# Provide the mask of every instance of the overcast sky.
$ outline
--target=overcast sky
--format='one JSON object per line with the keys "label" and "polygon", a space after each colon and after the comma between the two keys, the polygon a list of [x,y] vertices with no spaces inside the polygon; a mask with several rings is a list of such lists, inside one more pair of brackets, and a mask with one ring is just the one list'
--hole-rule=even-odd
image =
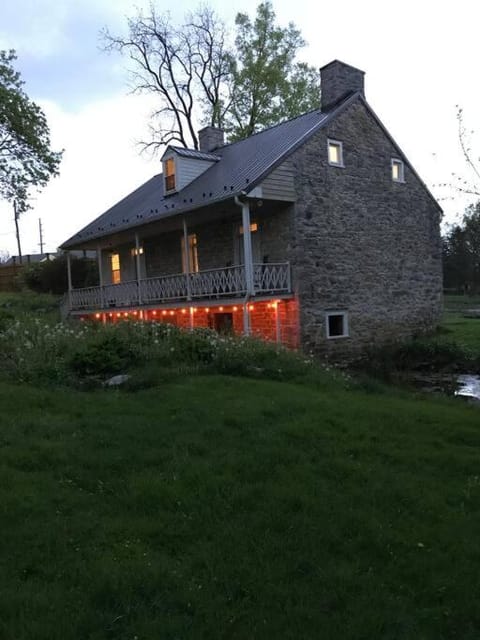
{"label": "overcast sky", "polygon": [[[52,250],[128,193],[160,170],[159,159],[140,156],[135,142],[146,137],[147,116],[152,106],[148,99],[128,94],[126,60],[100,52],[99,31],[106,26],[115,34],[124,31],[127,16],[133,15],[136,7],[147,7],[148,0],[16,0],[0,3],[0,49],[16,48],[18,56],[17,67],[26,83],[25,90],[45,111],[50,126],[53,149],[65,149],[60,177],[53,180],[33,201],[33,209],[20,220],[23,253],[39,252],[38,218],[42,219],[46,250]],[[458,144],[456,105],[462,105],[467,128],[476,130],[473,147],[480,156],[480,98],[477,3],[470,0],[426,2],[411,0],[388,2],[381,0],[344,0],[332,3],[275,0],[273,4],[280,24],[294,21],[309,44],[301,53],[301,59],[319,67],[336,58],[364,70],[367,99],[421,176],[441,202],[447,221],[462,213],[467,202],[437,186],[451,180],[451,173],[467,173]],[[0,250],[17,253],[11,206],[0,201]],[[221,0],[213,0],[211,4],[231,26],[237,9],[254,14],[257,2],[246,0],[232,8],[226,8]],[[173,17],[179,17],[199,4],[177,0]],[[160,11],[170,7],[156,2]]]}

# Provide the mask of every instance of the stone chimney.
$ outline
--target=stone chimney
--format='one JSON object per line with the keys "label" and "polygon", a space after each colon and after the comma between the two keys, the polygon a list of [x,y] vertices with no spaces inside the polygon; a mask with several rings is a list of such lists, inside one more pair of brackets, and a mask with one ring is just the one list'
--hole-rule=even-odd
{"label": "stone chimney", "polygon": [[360,92],[364,96],[364,72],[358,69],[337,60],[334,60],[320,69],[321,81],[321,105],[322,111],[328,111],[341,101],[353,93]]}
{"label": "stone chimney", "polygon": [[208,126],[198,131],[199,145],[200,151],[210,152],[224,145],[224,130],[216,127]]}

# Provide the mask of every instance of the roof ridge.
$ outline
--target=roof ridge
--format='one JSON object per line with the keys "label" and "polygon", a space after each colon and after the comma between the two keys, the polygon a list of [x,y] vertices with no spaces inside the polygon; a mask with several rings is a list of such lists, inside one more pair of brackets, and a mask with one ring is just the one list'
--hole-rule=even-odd
{"label": "roof ridge", "polygon": [[215,149],[215,151],[224,149],[251,139],[259,135],[267,132],[286,124],[307,116],[313,113],[317,112],[321,115],[325,115],[320,108],[316,108],[298,115],[288,119],[284,120],[252,134],[245,138],[227,143]]}

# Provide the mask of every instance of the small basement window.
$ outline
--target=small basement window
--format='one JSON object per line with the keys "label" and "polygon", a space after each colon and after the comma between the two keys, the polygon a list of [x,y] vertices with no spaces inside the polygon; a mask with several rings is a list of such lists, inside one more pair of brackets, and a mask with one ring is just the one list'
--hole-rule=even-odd
{"label": "small basement window", "polygon": [[348,337],[349,336],[348,329],[348,316],[347,312],[334,311],[326,313],[326,335],[328,339]]}
{"label": "small basement window", "polygon": [[342,142],[333,140],[328,140],[328,161],[330,165],[340,167],[344,167],[343,156],[343,147]]}
{"label": "small basement window", "polygon": [[404,175],[404,165],[403,161],[396,159],[391,159],[391,166],[392,180],[395,182],[401,182],[401,183],[405,182]]}
{"label": "small basement window", "polygon": [[164,172],[165,188],[165,192],[173,191],[176,187],[175,176],[175,163],[174,158],[169,158],[164,161]]}

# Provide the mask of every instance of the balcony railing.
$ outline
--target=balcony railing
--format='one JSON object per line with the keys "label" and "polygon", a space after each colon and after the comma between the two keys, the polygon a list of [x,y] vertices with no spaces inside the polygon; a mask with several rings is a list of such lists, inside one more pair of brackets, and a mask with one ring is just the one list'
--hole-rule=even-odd
{"label": "balcony railing", "polygon": [[[127,282],[72,290],[69,295],[70,309],[78,311],[105,308],[126,307],[232,297],[240,297],[246,295],[247,289],[245,270],[244,266],[233,266],[224,268],[201,271],[196,273],[162,276]],[[253,283],[255,294],[273,295],[291,293],[290,263],[253,264]]]}

